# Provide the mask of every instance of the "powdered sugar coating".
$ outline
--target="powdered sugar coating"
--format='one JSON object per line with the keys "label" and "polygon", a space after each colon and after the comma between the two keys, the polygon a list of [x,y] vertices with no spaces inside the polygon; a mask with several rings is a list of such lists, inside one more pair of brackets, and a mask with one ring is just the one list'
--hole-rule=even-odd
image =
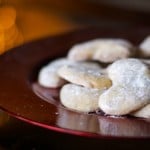
{"label": "powdered sugar coating", "polygon": [[[114,85],[116,86],[113,86],[109,89],[103,94],[100,96],[99,103],[100,108],[107,114],[112,115],[125,115],[130,113],[131,112],[141,108],[145,105],[149,103],[148,95],[145,95],[145,91],[144,93],[145,88],[143,89],[130,87],[118,85]],[[148,94],[147,92],[146,94]],[[142,91],[139,91],[140,90]]]}
{"label": "powdered sugar coating", "polygon": [[77,111],[86,112],[90,112],[95,111],[100,108],[98,106],[98,101],[100,94],[101,94],[105,91],[103,90],[95,89],[91,88],[83,87],[73,84],[67,84],[63,86],[60,93],[60,99],[62,104],[66,107],[70,109],[72,109]]}
{"label": "powdered sugar coating", "polygon": [[104,69],[100,68],[99,69],[88,66],[76,65],[66,65],[62,67],[61,67],[58,72],[61,77],[70,82],[76,84],[81,85],[87,87],[103,89],[105,89],[111,86],[111,81],[107,76]]}
{"label": "powdered sugar coating", "polygon": [[[150,118],[150,59],[136,59],[132,58],[124,59],[131,56],[134,52],[134,47],[131,43],[126,40],[122,39],[95,39],[90,41],[84,42],[73,46],[70,50],[68,54],[68,59],[64,58],[56,60],[50,63],[46,66],[41,69],[39,74],[38,79],[39,84],[45,87],[50,87],[54,88],[59,87],[65,84],[66,80],[73,83],[65,86],[61,89],[64,102],[64,106],[76,110],[84,112],[95,111],[98,107],[102,110],[107,114],[112,115],[123,115],[130,114],[134,116],[139,117]],[[142,56],[146,57],[150,57],[150,35],[139,45]],[[107,70],[101,68],[98,64],[94,63],[90,63],[84,62],[86,60],[97,60],[106,63],[115,62],[109,66]],[[104,94],[101,89],[108,89]],[[98,103],[96,100],[99,95]],[[95,99],[94,102],[89,99]],[[100,93],[97,95],[98,89]],[[79,85],[85,86],[83,87],[77,85]],[[69,100],[71,96],[71,102]],[[82,100],[86,99],[86,101]]]}
{"label": "powdered sugar coating", "polygon": [[55,60],[46,65],[47,66],[42,67],[39,73],[38,80],[39,84],[45,87],[55,87],[53,88],[61,86],[65,83],[65,80],[61,79],[58,75],[57,72],[58,68],[59,68],[65,64],[71,63],[67,60],[68,59],[62,58]]}
{"label": "powdered sugar coating", "polygon": [[146,118],[150,118],[150,104],[147,105],[140,109],[135,112],[134,111],[131,115],[135,116],[136,117]]}
{"label": "powdered sugar coating", "polygon": [[62,85],[67,82],[59,76],[58,73],[58,69],[65,65],[70,64],[76,65],[79,66],[77,65],[81,66],[79,65],[86,66],[90,66],[92,68],[98,68],[96,69],[102,68],[97,63],[91,62],[76,62],[69,60],[65,58],[59,58],[61,59],[57,59],[51,62],[47,65],[42,68],[41,69],[39,73],[38,80],[39,84],[45,87],[50,87],[54,88],[62,86]]}
{"label": "powdered sugar coating", "polygon": [[128,41],[123,39],[112,39],[106,38],[108,39],[96,39],[89,41],[78,44],[73,46],[70,50],[68,54],[68,58],[72,60],[80,61],[87,60],[97,60],[103,62],[112,62],[121,58],[125,58],[131,56],[133,52],[132,50],[134,49],[133,45]]}
{"label": "powdered sugar coating", "polygon": [[[138,59],[130,58],[126,59],[123,59],[116,61],[108,67],[108,74],[109,78],[113,81],[113,84],[117,84],[130,85],[132,84],[133,86],[138,87],[138,85],[143,84],[144,81],[143,80],[149,79],[150,74],[150,70],[148,68],[143,62]],[[146,83],[149,84],[149,83],[150,82]]]}
{"label": "powdered sugar coating", "polygon": [[139,46],[141,55],[146,57],[150,57],[150,35],[148,36],[147,36]]}
{"label": "powdered sugar coating", "polygon": [[90,41],[74,45],[69,51],[68,54],[68,59],[72,60],[79,61],[91,60],[93,56],[93,53],[94,55],[96,49],[97,41],[93,40],[95,41],[91,40],[93,41]]}
{"label": "powdered sugar coating", "polygon": [[96,51],[93,56],[93,59],[96,60],[107,63],[110,62],[112,62],[122,58],[126,58],[131,56],[133,52],[133,48],[134,49],[132,45],[129,41],[121,39],[108,39],[106,40],[102,40],[98,46]]}
{"label": "powdered sugar coating", "polygon": [[99,103],[100,108],[106,113],[112,115],[124,115],[141,108],[145,105],[150,103],[150,71],[146,65],[139,60],[137,59],[123,59],[115,62],[108,68],[108,75],[112,81],[113,82],[113,86],[106,91],[105,93],[100,96]]}

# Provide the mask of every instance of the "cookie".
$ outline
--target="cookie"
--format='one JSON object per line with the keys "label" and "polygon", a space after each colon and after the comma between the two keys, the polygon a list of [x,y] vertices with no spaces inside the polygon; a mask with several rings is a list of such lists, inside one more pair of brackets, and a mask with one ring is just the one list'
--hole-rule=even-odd
{"label": "cookie", "polygon": [[79,61],[92,60],[92,58],[96,50],[98,42],[98,40],[92,40],[90,41],[85,42],[77,44],[76,44],[73,46],[71,48],[68,53],[68,59],[76,61]]}
{"label": "cookie", "polygon": [[139,46],[140,50],[141,57],[142,56],[147,57],[150,57],[150,36],[147,36]]}
{"label": "cookie", "polygon": [[97,110],[98,108],[99,110],[98,103],[99,96],[105,91],[103,90],[96,89],[84,87],[73,84],[67,84],[63,86],[60,92],[60,99],[62,104],[66,107],[70,109],[82,112],[92,112]]}
{"label": "cookie", "polygon": [[41,68],[40,72],[39,73],[38,80],[39,84],[45,87],[54,88],[60,87],[61,86],[65,83],[67,82],[62,78],[59,76],[58,71],[62,66],[70,64],[68,65],[71,65],[72,64],[76,66],[83,66],[97,69],[102,68],[99,65],[99,64],[91,62],[76,62],[69,60],[65,58],[59,58],[61,59],[57,59],[51,62],[45,66]]}
{"label": "cookie", "polygon": [[106,40],[101,40],[97,49],[93,56],[93,59],[98,61],[106,63],[110,63],[115,61],[119,59],[126,58],[132,56],[134,52],[134,48],[132,44],[126,40],[122,39],[104,39]]}
{"label": "cookie", "polygon": [[91,67],[91,66],[74,65],[65,65],[58,70],[58,74],[64,79],[72,83],[80,85],[87,87],[93,88],[104,89],[109,88],[111,85],[112,84],[110,79],[108,78],[104,69],[100,68],[99,69]]}
{"label": "cookie", "polygon": [[108,68],[108,76],[109,76],[113,83],[112,87],[109,88],[105,93],[100,96],[99,101],[99,105],[100,109],[104,111],[106,114],[115,115],[125,115],[137,110],[150,103],[150,71],[146,65],[139,60],[137,59],[123,59],[115,62],[109,67]]}
{"label": "cookie", "polygon": [[89,41],[85,42],[75,45],[69,50],[68,57],[69,59],[78,61],[91,60],[95,60],[106,63],[109,63],[122,58],[126,58],[132,56],[134,51],[134,47],[129,41],[122,39],[96,39]]}
{"label": "cookie", "polygon": [[66,84],[66,81],[59,77],[57,73],[57,70],[62,66],[65,64],[67,64],[71,62],[69,61],[68,60],[64,58],[59,58],[61,59],[57,59],[51,62],[45,66],[41,68],[41,69],[38,76],[38,80],[39,84],[45,87],[54,88],[55,88],[62,86],[65,82]]}
{"label": "cookie", "polygon": [[135,112],[131,113],[132,116],[143,118],[150,118],[150,104],[147,104],[147,105],[140,109]]}

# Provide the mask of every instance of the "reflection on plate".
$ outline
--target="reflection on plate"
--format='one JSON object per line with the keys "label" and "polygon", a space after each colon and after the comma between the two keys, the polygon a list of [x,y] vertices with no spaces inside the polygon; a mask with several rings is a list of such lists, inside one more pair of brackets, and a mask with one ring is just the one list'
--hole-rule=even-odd
{"label": "reflection on plate", "polygon": [[150,29],[148,28],[121,29],[116,30],[104,28],[94,28],[89,29],[81,30],[66,34],[29,43],[22,46],[14,49],[11,51],[6,53],[0,57],[0,84],[0,107],[15,117],[16,117],[29,123],[43,127],[48,129],[71,134],[94,138],[128,138],[132,139],[143,138],[150,138],[150,120],[146,119],[122,117],[123,118],[112,118],[100,115],[92,114],[86,114],[72,111],[65,108],[59,103],[59,89],[47,89],[40,86],[36,83],[37,76],[39,68],[51,60],[61,56],[65,56],[68,50],[73,44],[95,38],[102,37],[106,37],[125,38],[136,44],[142,40],[150,33]]}
{"label": "reflection on plate", "polygon": [[95,114],[87,114],[76,112],[69,110],[61,105],[59,101],[59,89],[53,89],[41,87],[38,83],[34,83],[33,86],[33,91],[40,97],[44,100],[56,106],[57,108],[57,112],[58,116],[56,122],[57,126],[67,129],[81,131],[93,133],[96,133],[105,136],[122,137],[120,136],[127,137],[149,137],[150,135],[150,121],[149,119],[145,119],[143,120],[138,118],[120,117],[112,117]]}

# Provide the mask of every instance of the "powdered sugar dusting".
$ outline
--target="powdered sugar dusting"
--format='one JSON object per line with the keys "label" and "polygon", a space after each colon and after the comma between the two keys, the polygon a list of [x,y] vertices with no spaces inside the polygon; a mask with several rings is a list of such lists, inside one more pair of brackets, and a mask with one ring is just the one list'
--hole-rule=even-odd
{"label": "powdered sugar dusting", "polygon": [[105,112],[109,114],[116,115],[124,115],[136,110],[140,108],[149,103],[150,103],[150,76],[148,67],[138,59],[133,59],[129,58],[131,59],[126,59],[118,60],[108,67],[108,76],[112,79],[113,83],[113,86],[100,96],[99,105],[101,109]]}

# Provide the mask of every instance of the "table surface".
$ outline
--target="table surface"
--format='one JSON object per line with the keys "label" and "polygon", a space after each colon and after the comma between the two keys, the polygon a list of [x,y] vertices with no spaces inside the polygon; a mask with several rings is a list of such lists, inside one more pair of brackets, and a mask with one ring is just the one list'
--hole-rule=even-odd
{"label": "table surface", "polygon": [[[116,28],[123,28],[137,26],[150,26],[150,20],[147,18],[150,17],[149,12],[135,11],[124,9],[111,5],[92,3],[89,1],[80,0],[79,3],[72,5],[72,1],[66,0],[62,2],[55,0],[56,1],[50,0],[52,1],[45,0],[41,2],[40,0],[32,2],[28,0],[27,1],[11,0],[3,3],[0,2],[0,9],[6,6],[13,7],[16,12],[15,26],[19,32],[23,36],[18,36],[18,38],[11,47],[5,47],[3,52],[8,50],[19,45],[38,39],[45,37],[50,36],[61,34],[75,29],[88,27],[89,26],[96,26]],[[67,149],[82,149],[80,148],[92,149],[96,148],[111,149],[112,147],[116,149],[132,149],[136,147],[140,149],[147,148],[145,147],[150,146],[149,141],[138,141],[135,146],[135,141],[122,140],[119,144],[118,141],[96,140],[69,135],[46,130],[26,123],[14,118],[10,116],[6,113],[0,110],[0,149]],[[8,37],[11,32],[5,32]]]}

